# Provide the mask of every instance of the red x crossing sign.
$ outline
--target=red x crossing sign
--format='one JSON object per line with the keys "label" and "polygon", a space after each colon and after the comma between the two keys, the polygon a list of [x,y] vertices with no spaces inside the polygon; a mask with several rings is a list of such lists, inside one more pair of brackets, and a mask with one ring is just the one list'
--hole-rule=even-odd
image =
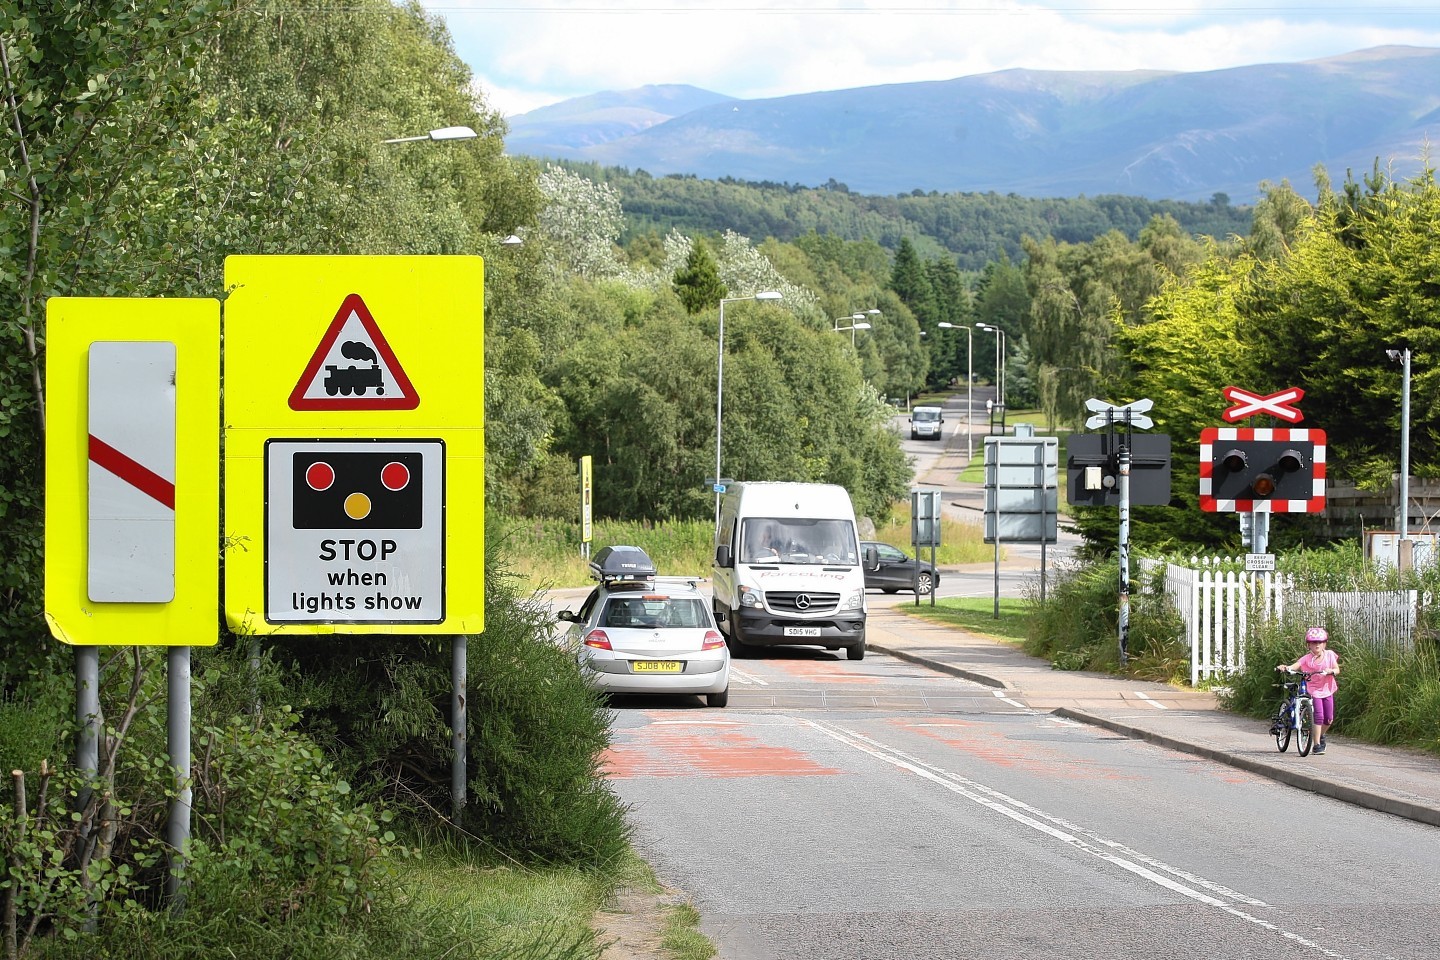
{"label": "red x crossing sign", "polygon": [[1303,413],[1294,406],[1304,395],[1304,389],[1293,387],[1265,396],[1254,394],[1234,386],[1228,386],[1222,389],[1223,396],[1236,404],[1222,413],[1224,421],[1232,423],[1257,414],[1268,414],[1290,423],[1297,423],[1304,419]]}

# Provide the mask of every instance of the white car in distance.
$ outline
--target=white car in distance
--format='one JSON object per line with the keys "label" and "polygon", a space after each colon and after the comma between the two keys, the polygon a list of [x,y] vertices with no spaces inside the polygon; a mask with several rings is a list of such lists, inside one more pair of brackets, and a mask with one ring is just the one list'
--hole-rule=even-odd
{"label": "white car in distance", "polygon": [[592,576],[600,581],[577,611],[561,610],[556,617],[571,624],[566,636],[582,671],[599,690],[615,694],[703,694],[709,707],[724,707],[728,702],[730,655],[724,638],[717,627],[707,598],[698,591],[695,578],[655,577],[653,564],[640,548],[619,546],[600,549],[591,565]]}

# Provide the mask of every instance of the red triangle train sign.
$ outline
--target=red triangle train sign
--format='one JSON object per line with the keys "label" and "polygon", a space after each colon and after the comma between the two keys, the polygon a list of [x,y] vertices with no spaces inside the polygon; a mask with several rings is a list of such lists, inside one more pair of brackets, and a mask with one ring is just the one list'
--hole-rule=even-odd
{"label": "red triangle train sign", "polygon": [[360,295],[353,293],[346,297],[321,339],[289,397],[288,406],[297,411],[358,410],[410,410],[419,407],[420,398]]}

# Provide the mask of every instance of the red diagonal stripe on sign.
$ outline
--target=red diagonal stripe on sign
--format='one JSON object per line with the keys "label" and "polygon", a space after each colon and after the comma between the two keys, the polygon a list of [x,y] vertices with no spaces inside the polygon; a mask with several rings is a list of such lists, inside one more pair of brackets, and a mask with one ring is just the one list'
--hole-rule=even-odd
{"label": "red diagonal stripe on sign", "polygon": [[175,510],[175,489],[174,484],[94,436],[88,435],[88,452],[89,460],[151,497],[169,509]]}

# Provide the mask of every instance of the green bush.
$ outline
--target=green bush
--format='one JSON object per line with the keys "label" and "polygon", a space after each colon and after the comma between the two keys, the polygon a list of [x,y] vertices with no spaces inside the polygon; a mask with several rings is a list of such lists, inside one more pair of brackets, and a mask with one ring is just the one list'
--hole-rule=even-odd
{"label": "green bush", "polygon": [[1113,557],[1099,560],[1079,560],[1055,568],[1048,579],[1046,600],[1042,603],[1034,589],[1027,598],[1033,610],[1023,648],[1030,655],[1049,659],[1055,669],[1121,672],[1137,678],[1168,682],[1184,677],[1189,663],[1182,622],[1157,582],[1147,584],[1131,575],[1126,663],[1122,669],[1119,660],[1119,562]]}
{"label": "green bush", "polygon": [[470,742],[485,748],[472,751],[470,798],[465,817],[466,829],[512,855],[565,863],[609,864],[624,854],[629,837],[623,807],[601,776],[600,763],[610,740],[609,720],[601,695],[586,683],[571,652],[549,639],[553,624],[546,604],[515,592],[513,577],[497,575],[488,578],[486,632],[470,644]]}
{"label": "green bush", "polygon": [[[547,603],[521,591],[495,549],[487,558],[485,632],[467,639],[468,796],[461,826],[483,845],[525,862],[604,864],[625,848],[624,810],[599,775],[600,756],[609,744],[609,719],[598,696],[585,682],[573,657],[551,641],[553,624]],[[334,637],[292,638],[270,648],[292,679],[305,730],[333,755],[342,775],[367,799],[382,799],[405,815],[407,830],[431,829],[451,813],[451,642],[448,638],[347,637],[338,649]]]}
{"label": "green bush", "polygon": [[[88,782],[65,761],[44,758],[9,788],[8,802],[0,810],[0,844],[6,868],[0,887],[14,898],[14,927],[5,931],[26,953],[32,945],[44,954],[63,955],[69,942],[87,956],[136,956],[136,938],[163,906],[169,873],[166,823],[176,784],[166,751],[163,650],[129,648],[102,663],[101,706],[105,727],[98,777]],[[300,913],[335,918],[394,902],[387,866],[406,851],[382,824],[389,817],[354,799],[315,745],[296,730],[295,718],[282,708],[271,720],[252,715],[208,716],[203,671],[193,681],[197,726],[192,755],[192,832],[185,873],[187,914],[204,926],[212,915],[243,909],[247,922],[264,926]],[[30,713],[38,729],[66,730],[66,717],[52,701],[50,714]],[[206,653],[210,667],[229,659],[233,670],[248,670],[248,660],[223,650]]]}

